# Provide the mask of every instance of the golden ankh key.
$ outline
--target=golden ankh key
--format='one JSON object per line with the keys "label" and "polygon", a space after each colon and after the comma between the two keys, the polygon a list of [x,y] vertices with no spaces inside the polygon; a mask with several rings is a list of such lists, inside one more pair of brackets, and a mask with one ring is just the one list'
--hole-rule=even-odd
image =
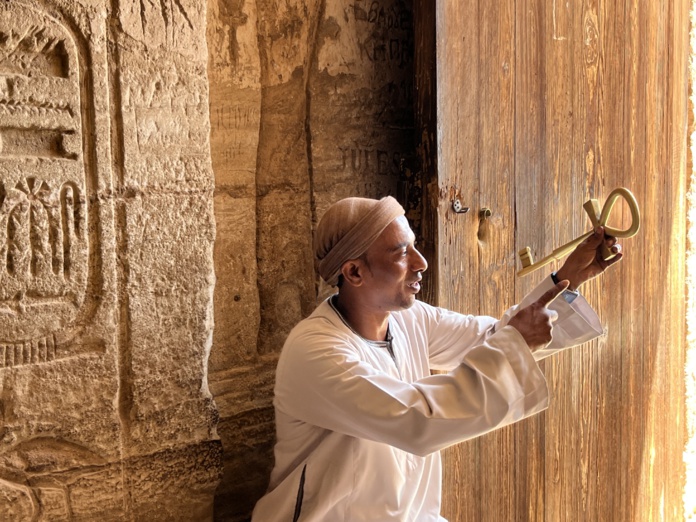
{"label": "golden ankh key", "polygon": [[[522,268],[517,275],[522,276],[527,274],[567,255],[583,241],[594,233],[594,228],[600,225],[604,227],[606,235],[621,238],[628,238],[633,236],[638,232],[640,225],[640,212],[634,196],[627,188],[618,188],[611,192],[606,201],[600,213],[599,205],[597,199],[591,199],[582,206],[589,216],[593,226],[593,230],[556,249],[549,255],[534,264],[530,247],[526,247],[519,252]],[[618,230],[605,225],[616,201],[619,197],[623,198],[628,205],[632,216],[631,226],[625,230]],[[615,256],[603,242],[601,254],[604,260],[609,260]]]}

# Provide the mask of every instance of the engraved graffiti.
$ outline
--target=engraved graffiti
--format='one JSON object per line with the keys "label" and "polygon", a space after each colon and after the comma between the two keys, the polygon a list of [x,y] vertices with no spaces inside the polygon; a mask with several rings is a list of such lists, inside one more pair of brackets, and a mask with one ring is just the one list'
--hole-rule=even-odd
{"label": "engraved graffiti", "polygon": [[218,130],[222,129],[227,130],[244,130],[258,128],[260,117],[260,109],[255,106],[234,105],[236,106],[224,106],[215,108],[211,116],[214,128]]}
{"label": "engraved graffiti", "polygon": [[414,53],[414,45],[411,28],[413,24],[411,11],[401,1],[390,4],[377,1],[365,2],[358,0],[353,7],[355,19],[372,27],[368,36],[359,41],[361,59],[366,59],[372,62],[388,62],[402,68],[412,65]]}
{"label": "engraved graffiti", "polygon": [[208,107],[202,95],[204,86],[200,79],[194,76],[185,63],[170,63],[154,74],[144,74],[134,73],[126,79],[123,97],[124,108],[128,111],[127,118],[133,118],[139,152],[161,154],[165,152],[184,151],[197,155],[202,151],[200,144],[205,142],[203,135],[207,130],[198,124],[199,120],[208,113]]}
{"label": "engraved graffiti", "polygon": [[350,172],[356,174],[374,172],[380,175],[396,175],[400,173],[402,160],[405,156],[399,152],[390,152],[378,149],[358,147],[338,147],[341,154],[341,170]]}
{"label": "engraved graffiti", "polygon": [[360,42],[360,48],[361,58],[365,58],[371,62],[392,62],[401,67],[409,65],[413,62],[413,40],[410,38],[391,38],[385,39],[379,36],[371,36]]}
{"label": "engraved graffiti", "polygon": [[412,12],[402,3],[396,3],[392,5],[383,5],[379,1],[363,2],[363,0],[357,0],[353,7],[355,19],[389,29],[400,29],[408,31],[412,30]]}

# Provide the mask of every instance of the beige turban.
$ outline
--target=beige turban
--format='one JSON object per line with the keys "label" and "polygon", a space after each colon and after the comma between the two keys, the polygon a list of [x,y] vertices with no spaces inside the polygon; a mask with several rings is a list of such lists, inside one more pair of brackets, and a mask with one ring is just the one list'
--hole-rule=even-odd
{"label": "beige turban", "polygon": [[396,218],[405,214],[404,208],[392,197],[388,196],[379,200],[355,197],[343,199],[332,205],[323,216],[317,228],[314,247],[316,264],[320,275],[329,285],[335,286],[341,273],[341,268],[346,261],[357,258],[367,251],[370,246],[390,223]]}

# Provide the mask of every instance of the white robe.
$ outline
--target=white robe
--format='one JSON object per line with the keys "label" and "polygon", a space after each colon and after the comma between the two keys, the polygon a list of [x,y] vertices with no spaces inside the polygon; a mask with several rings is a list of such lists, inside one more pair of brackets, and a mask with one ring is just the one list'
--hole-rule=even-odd
{"label": "white robe", "polygon": [[[560,296],[548,307],[559,312],[551,345],[532,354],[519,332],[506,324],[518,308],[528,305],[553,286],[550,277],[500,320],[489,317],[461,315],[417,301],[410,309],[390,314],[389,330],[393,338],[394,359],[387,349],[366,341],[347,327],[326,300],[292,330],[281,353],[277,369],[274,402],[276,421],[275,463],[267,494],[258,501],[252,516],[253,522],[296,521],[339,522],[370,521],[445,521],[440,515],[441,491],[440,449],[514,422],[547,408],[548,392],[546,381],[536,361],[558,350],[590,340],[603,332],[598,318],[581,296],[570,305]],[[432,369],[446,370],[450,373],[431,375]]]}

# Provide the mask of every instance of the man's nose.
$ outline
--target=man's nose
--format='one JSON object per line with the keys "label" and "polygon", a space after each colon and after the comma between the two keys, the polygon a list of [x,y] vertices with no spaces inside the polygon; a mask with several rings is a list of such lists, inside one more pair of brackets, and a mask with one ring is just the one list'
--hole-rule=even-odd
{"label": "man's nose", "polygon": [[420,252],[415,248],[413,250],[412,271],[423,272],[428,269],[428,264],[426,260]]}

